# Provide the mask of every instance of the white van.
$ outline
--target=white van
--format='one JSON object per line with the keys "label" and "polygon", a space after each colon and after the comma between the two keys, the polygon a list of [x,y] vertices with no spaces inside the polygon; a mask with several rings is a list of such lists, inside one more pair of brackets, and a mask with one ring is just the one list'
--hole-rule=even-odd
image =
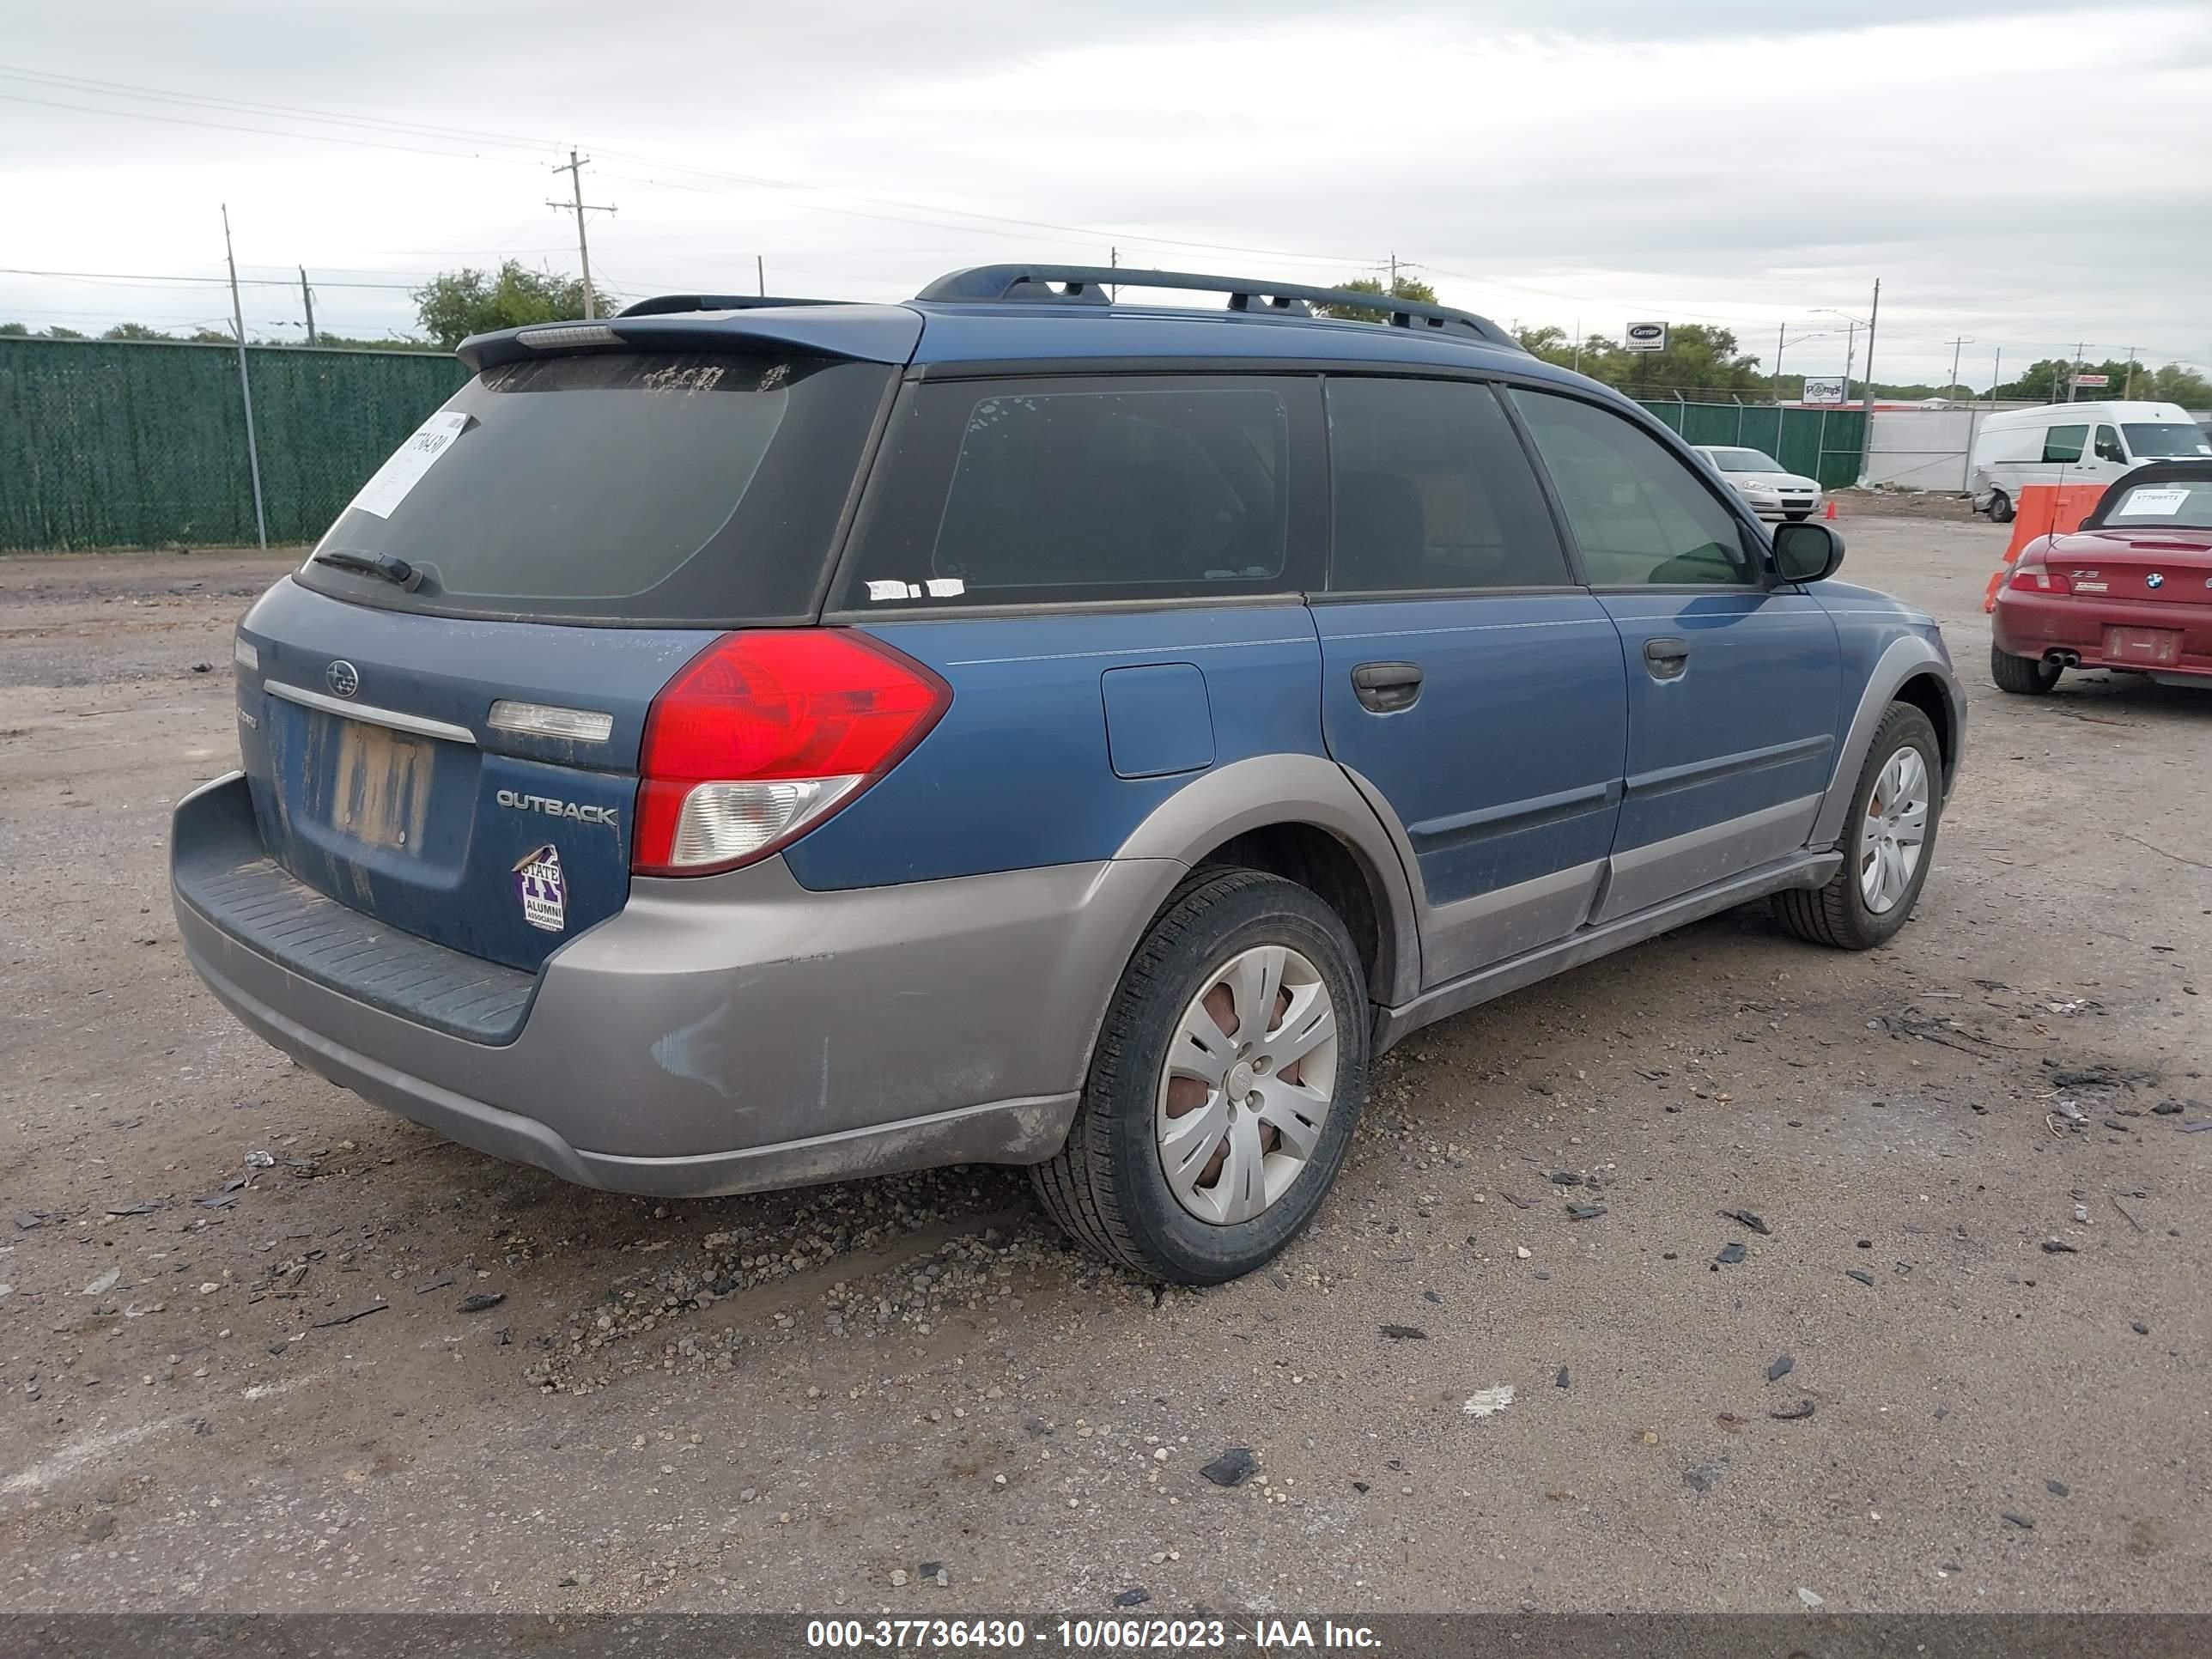
{"label": "white van", "polygon": [[2166,402],[2069,402],[1995,412],[1984,418],[1977,429],[1971,456],[1975,507],[1999,524],[2011,520],[2021,489],[2029,484],[2099,484],[2109,483],[2139,464],[2155,459],[2212,455],[2212,438],[2181,406]]}

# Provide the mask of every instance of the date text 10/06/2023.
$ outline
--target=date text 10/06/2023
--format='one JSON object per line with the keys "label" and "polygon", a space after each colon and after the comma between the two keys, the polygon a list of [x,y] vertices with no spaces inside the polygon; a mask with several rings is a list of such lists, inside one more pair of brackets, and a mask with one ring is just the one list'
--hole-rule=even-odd
{"label": "date text 10/06/2023", "polygon": [[806,1646],[817,1650],[907,1649],[963,1651],[978,1655],[1018,1650],[1030,1646],[1073,1652],[1139,1652],[1253,1649],[1264,1652],[1304,1650],[1375,1650],[1381,1645],[1378,1635],[1366,1626],[1298,1619],[1265,1619],[1246,1629],[1217,1619],[1175,1620],[1102,1618],[1030,1622],[1014,1619],[858,1619],[810,1620],[805,1630]]}

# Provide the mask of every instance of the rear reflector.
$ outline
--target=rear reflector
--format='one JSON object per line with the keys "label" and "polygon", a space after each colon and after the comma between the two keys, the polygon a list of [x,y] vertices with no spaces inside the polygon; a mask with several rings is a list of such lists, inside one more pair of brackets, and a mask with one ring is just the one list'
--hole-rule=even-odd
{"label": "rear reflector", "polygon": [[951,702],[951,690],[929,670],[869,636],[843,629],[744,631],[723,636],[685,667],[654,700],[642,745],[632,868],[640,874],[681,875],[729,869],[767,855],[829,817],[893,768],[931,729]]}
{"label": "rear reflector", "polygon": [[518,733],[592,742],[605,741],[611,733],[612,720],[611,714],[501,699],[493,703],[487,723],[493,728]]}

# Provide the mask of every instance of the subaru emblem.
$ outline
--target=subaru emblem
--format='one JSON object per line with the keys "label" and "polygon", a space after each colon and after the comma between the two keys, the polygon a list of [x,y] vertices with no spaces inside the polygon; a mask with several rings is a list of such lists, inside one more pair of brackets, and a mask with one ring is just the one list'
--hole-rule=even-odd
{"label": "subaru emblem", "polygon": [[2153,572],[2147,578],[2147,586],[2154,590],[2163,586],[2165,579],[2161,573]]}
{"label": "subaru emblem", "polygon": [[356,666],[346,659],[335,659],[330,663],[325,672],[326,681],[332,692],[340,697],[352,698],[360,689],[360,677]]}

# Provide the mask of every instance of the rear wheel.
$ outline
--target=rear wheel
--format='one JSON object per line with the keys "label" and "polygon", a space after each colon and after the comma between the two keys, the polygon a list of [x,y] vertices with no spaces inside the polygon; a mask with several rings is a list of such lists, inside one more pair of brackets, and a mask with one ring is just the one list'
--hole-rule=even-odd
{"label": "rear wheel", "polygon": [[1993,491],[1987,513],[1991,523],[2001,524],[2009,523],[2014,516],[2014,504],[2008,495],[2002,490]]}
{"label": "rear wheel", "polygon": [[1031,1172],[1042,1206],[1066,1231],[1097,1255],[1171,1283],[1217,1284],[1253,1271],[1276,1255],[1314,1217],[1342,1162],[1366,1094],[1368,1000],[1358,958],[1341,919],[1309,890],[1263,872],[1228,870],[1196,878],[1176,896],[1141,941],[1109,1006],[1084,1096],[1061,1152]]}
{"label": "rear wheel", "polygon": [[1867,950],[1888,941],[1907,921],[1925,882],[1940,819],[1942,763],[1936,733],[1926,714],[1912,704],[1893,702],[1877,729],[1846,819],[1844,865],[1823,888],[1777,894],[1773,911],[1784,927],[1802,939],[1845,949]]}
{"label": "rear wheel", "polygon": [[2036,659],[2014,656],[1993,644],[1991,648],[1990,668],[1992,680],[2002,691],[2021,695],[2042,695],[2052,690],[2063,672],[2058,665]]}

